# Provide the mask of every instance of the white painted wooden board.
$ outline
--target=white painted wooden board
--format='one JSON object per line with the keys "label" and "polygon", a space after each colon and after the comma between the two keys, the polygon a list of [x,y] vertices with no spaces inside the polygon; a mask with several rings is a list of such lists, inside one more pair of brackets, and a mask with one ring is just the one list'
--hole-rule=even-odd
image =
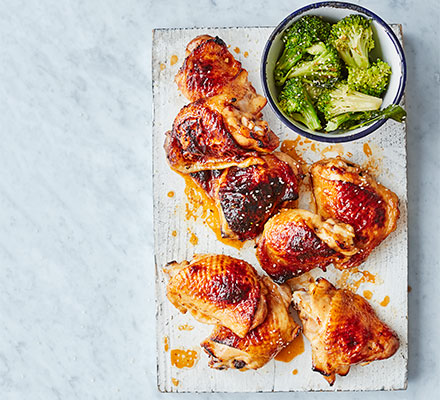
{"label": "white painted wooden board", "polygon": [[[208,368],[208,358],[198,344],[211,333],[212,326],[200,324],[189,315],[180,314],[166,298],[166,277],[161,268],[169,261],[190,260],[195,253],[215,253],[231,255],[248,261],[262,273],[255,256],[254,243],[249,241],[240,251],[217,241],[214,233],[200,219],[187,221],[185,217],[185,205],[187,201],[184,191],[184,180],[168,167],[163,147],[164,133],[171,128],[174,119],[180,108],[189,102],[178,92],[174,77],[183,60],[187,43],[196,36],[202,34],[219,35],[230,47],[231,51],[249,73],[249,78],[258,92],[262,93],[259,74],[260,58],[266,40],[273,29],[269,27],[233,28],[158,29],[153,31],[153,150],[154,213],[157,309],[157,339],[158,389],[165,392],[226,392],[354,390],[393,390],[406,388],[408,347],[407,336],[407,216],[406,126],[390,120],[376,132],[362,140],[332,147],[315,143],[315,152],[311,150],[311,143],[301,143],[300,148],[307,163],[323,158],[340,154],[359,164],[374,163],[379,164],[377,180],[398,194],[401,214],[396,231],[385,240],[371,255],[361,268],[377,275],[378,284],[363,283],[357,293],[361,294],[366,289],[374,293],[370,302],[380,317],[396,331],[400,340],[400,348],[394,356],[387,360],[374,362],[366,366],[353,366],[346,377],[337,376],[335,385],[331,388],[321,375],[311,370],[311,354],[309,344],[305,338],[305,352],[288,363],[273,360],[260,370],[241,372],[236,370],[220,371]],[[164,337],[169,337],[169,349],[181,348],[198,350],[199,358],[197,364],[192,368],[179,369],[171,365],[170,351],[164,351]],[[264,117],[281,140],[296,139],[297,135],[281,125],[268,105],[264,110]],[[330,266],[327,272],[315,271],[314,276],[324,276],[335,284],[342,273]],[[303,192],[300,207],[309,208],[309,196]],[[364,151],[365,142],[373,151],[373,161],[367,157]],[[195,233],[199,240],[197,245],[190,244],[190,233]],[[194,327],[192,331],[178,330],[179,325],[188,324]],[[387,308],[379,305],[386,295],[391,299]],[[394,32],[402,39],[401,32],[398,25],[393,25]],[[178,62],[172,66],[170,61],[173,54],[178,56]],[[236,47],[241,50],[239,55],[232,51]],[[167,197],[170,191],[175,193],[175,197]],[[293,369],[299,370],[297,375],[292,374]],[[177,237],[172,235],[173,230],[177,232]],[[248,57],[243,57],[246,50]]]}

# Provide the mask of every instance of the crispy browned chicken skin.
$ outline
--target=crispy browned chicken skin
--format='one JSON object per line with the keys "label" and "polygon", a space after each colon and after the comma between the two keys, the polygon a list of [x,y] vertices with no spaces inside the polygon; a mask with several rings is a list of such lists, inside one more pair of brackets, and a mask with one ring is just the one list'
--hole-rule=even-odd
{"label": "crispy browned chicken skin", "polygon": [[187,56],[175,79],[179,89],[190,101],[195,101],[200,99],[219,95],[223,95],[226,102],[235,104],[238,109],[253,114],[256,118],[261,117],[260,112],[267,102],[265,98],[257,94],[254,88],[247,79],[247,72],[228,50],[224,41],[217,37],[213,37],[206,35],[196,37],[187,45]]}
{"label": "crispy browned chicken skin", "polygon": [[252,115],[239,110],[231,103],[225,102],[224,98],[218,96],[207,99],[202,99],[183,107],[174,120],[172,130],[167,132],[164,146],[170,166],[175,170],[182,173],[190,173],[205,170],[226,168],[232,166],[244,167],[260,163],[259,153],[269,153],[276,149],[280,142],[264,120],[257,119]]}
{"label": "crispy browned chicken skin", "polygon": [[188,311],[200,322],[211,324],[219,323],[229,328],[240,337],[244,337],[250,329],[254,328],[263,321],[267,314],[266,293],[266,288],[261,279],[253,267],[244,261],[224,255],[208,255],[196,255],[191,262],[185,261],[179,263],[175,262],[169,263],[167,271],[171,278],[167,287],[167,296],[171,303],[184,314]]}
{"label": "crispy browned chicken skin", "polygon": [[263,366],[268,362],[296,337],[300,329],[289,313],[288,309],[290,302],[290,291],[276,285],[269,278],[265,277],[264,282],[268,290],[267,300],[268,304],[268,313],[264,322],[251,331],[243,338],[236,335],[229,329],[219,325],[215,327],[210,337],[201,343],[202,346],[210,358],[209,365],[211,368],[222,369],[232,368],[244,371],[250,369],[257,369]]}
{"label": "crispy browned chicken skin", "polygon": [[321,217],[308,211],[299,209],[283,209],[265,224],[263,234],[258,243],[257,257],[262,267],[276,283],[282,283],[289,279],[300,275],[314,268],[318,267],[323,269],[331,263],[337,265],[345,262],[358,250],[353,246],[354,230],[350,225],[335,222],[331,219],[323,221]]}
{"label": "crispy browned chicken skin", "polygon": [[260,157],[264,164],[256,165],[245,168],[232,167],[221,171],[216,170],[199,172],[191,174],[192,178],[213,198],[218,209],[221,221],[221,232],[224,237],[246,240],[255,238],[263,229],[265,223],[284,202],[298,199],[298,167],[295,161],[287,155],[277,152],[272,154]]}
{"label": "crispy browned chicken skin", "polygon": [[377,182],[367,173],[358,166],[338,158],[319,161],[311,166],[311,173],[313,190],[318,212],[324,218],[331,218],[353,226],[355,233],[355,246],[361,250],[345,263],[343,267],[352,267],[360,265],[369,255],[373,249],[377,246],[392,232],[396,229],[397,221],[399,217],[398,198],[393,192]]}
{"label": "crispy browned chicken skin", "polygon": [[204,170],[221,169],[233,166],[244,167],[261,163],[258,157],[258,153],[270,153],[278,147],[279,139],[270,129],[266,121],[262,120],[261,109],[266,105],[266,99],[258,94],[248,80],[246,72],[228,50],[224,42],[218,38],[202,35],[192,40],[187,47],[187,56],[176,78],[179,89],[192,103],[182,108],[174,122],[172,130],[166,133],[165,148],[168,160],[172,168],[182,173],[190,173]]}
{"label": "crispy browned chicken skin", "polygon": [[312,345],[312,359],[313,369],[321,373],[331,386],[335,381],[336,373],[343,376],[348,374],[351,365],[390,358],[399,348],[399,341],[397,335],[385,324],[379,320],[371,306],[364,298],[345,289],[337,289],[329,282],[323,278],[319,278],[316,282],[310,285],[308,292],[301,290],[293,292],[293,302],[299,313],[303,326],[303,332]]}

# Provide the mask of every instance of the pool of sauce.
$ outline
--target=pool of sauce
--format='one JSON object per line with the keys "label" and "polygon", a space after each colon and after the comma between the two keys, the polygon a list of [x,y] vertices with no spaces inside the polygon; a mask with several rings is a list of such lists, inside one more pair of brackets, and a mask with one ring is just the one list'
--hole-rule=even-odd
{"label": "pool of sauce", "polygon": [[194,327],[190,325],[186,324],[182,325],[179,325],[178,328],[179,330],[184,331],[190,331],[194,329]]}
{"label": "pool of sauce", "polygon": [[212,199],[206,194],[204,190],[197,185],[189,176],[183,176],[185,180],[185,193],[188,201],[185,205],[185,216],[186,220],[192,220],[196,221],[200,219],[214,232],[218,240],[227,245],[240,249],[242,248],[244,243],[238,240],[223,238],[221,234],[219,213]]}
{"label": "pool of sauce", "polygon": [[[373,274],[368,271],[364,270],[361,271],[357,268],[350,268],[352,269],[347,269],[343,271],[337,283],[338,286],[344,288],[349,289],[354,292],[357,292],[361,284],[366,283],[376,283],[377,277]],[[362,274],[357,280],[357,276],[353,274]]]}
{"label": "pool of sauce", "polygon": [[178,58],[177,55],[172,55],[170,59],[170,65],[174,65],[178,62]]}
{"label": "pool of sauce", "polygon": [[385,307],[389,304],[390,300],[389,296],[385,296],[382,302],[378,303],[382,306]]}
{"label": "pool of sauce", "polygon": [[163,340],[164,342],[164,348],[165,352],[168,352],[169,348],[169,337],[167,336],[165,336]]}
{"label": "pool of sauce", "polygon": [[303,335],[299,334],[290,344],[283,349],[275,356],[275,360],[285,362],[289,362],[299,355],[303,353],[304,351],[304,344]]}
{"label": "pool of sauce", "polygon": [[172,365],[178,368],[192,368],[196,364],[198,357],[198,352],[195,350],[176,349],[172,349],[170,355]]}

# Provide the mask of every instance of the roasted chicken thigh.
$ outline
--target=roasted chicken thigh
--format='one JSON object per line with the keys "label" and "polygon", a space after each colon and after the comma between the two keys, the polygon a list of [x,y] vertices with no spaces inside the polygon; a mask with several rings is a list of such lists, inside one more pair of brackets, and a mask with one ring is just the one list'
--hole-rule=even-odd
{"label": "roasted chicken thigh", "polygon": [[303,327],[304,334],[311,343],[313,369],[321,373],[331,386],[335,381],[336,374],[347,375],[351,365],[389,358],[396,352],[399,346],[399,341],[397,336],[386,324],[379,320],[373,309],[364,298],[345,289],[337,289],[329,282],[323,278],[319,278],[316,282],[310,285],[308,292],[300,290],[293,292],[293,303],[299,314]]}
{"label": "roasted chicken thigh", "polygon": [[265,121],[255,119],[252,115],[239,111],[233,104],[225,103],[223,98],[217,97],[199,100],[183,107],[175,119],[173,125],[172,130],[167,132],[164,146],[169,164],[175,170],[182,173],[190,173],[205,170],[226,168],[230,166],[237,166],[244,167],[260,163],[258,157],[260,153],[270,153],[278,146],[279,140],[270,129]]}
{"label": "roasted chicken thigh", "polygon": [[228,50],[224,41],[217,37],[213,37],[206,35],[196,37],[187,45],[187,56],[175,79],[179,89],[190,101],[195,101],[200,99],[219,95],[223,95],[226,102],[230,103],[234,103],[239,110],[253,114],[256,118],[261,117],[260,112],[267,102],[265,98],[257,94],[254,88],[247,79],[247,72]]}
{"label": "roasted chicken thigh", "polygon": [[263,322],[267,314],[266,287],[253,267],[244,261],[224,255],[197,255],[191,262],[185,261],[180,263],[174,262],[168,264],[166,272],[171,276],[167,288],[167,296],[171,303],[184,314],[188,311],[200,322],[211,324],[219,323],[229,328],[240,337],[244,337],[247,332]]}
{"label": "roasted chicken thigh", "polygon": [[337,266],[347,261],[357,250],[353,244],[354,232],[352,226],[342,223],[337,223],[331,219],[323,221],[321,217],[308,211],[299,209],[283,209],[265,224],[263,234],[258,243],[257,257],[262,267],[271,277],[275,282],[282,283],[289,279],[300,275],[314,268],[318,267],[323,269],[331,263]]}
{"label": "roasted chicken thigh", "polygon": [[221,232],[224,237],[245,240],[255,238],[263,229],[265,223],[284,202],[298,199],[298,167],[295,161],[285,154],[277,152],[272,154],[260,157],[264,164],[256,165],[245,168],[231,167],[221,171],[216,170],[199,172],[191,174],[192,178],[213,198],[218,209],[221,221]]}
{"label": "roasted chicken thigh", "polygon": [[239,337],[226,327],[218,325],[214,329],[212,334],[200,344],[210,357],[209,366],[218,369],[225,369],[229,368],[242,370],[255,369],[262,367],[275,356],[296,337],[300,329],[291,316],[288,309],[290,302],[290,290],[278,286],[265,276],[264,283],[268,291],[267,297],[268,313],[263,323],[247,333],[246,337]]}
{"label": "roasted chicken thigh", "polygon": [[359,248],[359,252],[348,260],[343,266],[352,267],[360,265],[367,258],[374,248],[380,244],[388,235],[396,229],[397,220],[399,217],[398,198],[393,192],[377,182],[367,173],[358,166],[338,158],[319,161],[312,165],[311,174],[314,198],[315,198],[318,212],[323,218],[331,218],[350,225],[355,229],[355,246]]}

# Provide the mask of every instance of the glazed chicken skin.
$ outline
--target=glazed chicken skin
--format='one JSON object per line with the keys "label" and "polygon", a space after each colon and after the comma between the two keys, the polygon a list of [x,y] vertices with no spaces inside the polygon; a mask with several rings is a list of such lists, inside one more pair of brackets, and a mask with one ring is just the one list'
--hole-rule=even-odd
{"label": "glazed chicken skin", "polygon": [[260,157],[265,164],[251,166],[246,168],[231,167],[222,171],[214,170],[191,174],[192,178],[203,188],[214,201],[219,211],[222,237],[244,240],[253,239],[262,232],[265,222],[287,201],[292,201],[298,199],[298,185],[299,177],[298,166],[294,160],[284,153],[278,152]]}
{"label": "glazed chicken skin", "polygon": [[217,369],[238,369],[242,371],[261,368],[274,357],[298,335],[300,329],[291,316],[288,309],[290,302],[290,291],[273,283],[269,278],[265,277],[264,282],[268,291],[267,297],[268,313],[265,320],[243,338],[236,335],[230,329],[219,325],[215,327],[212,334],[200,344],[210,358],[209,367]]}
{"label": "glazed chicken skin", "polygon": [[303,327],[304,334],[311,343],[312,349],[312,370],[319,371],[332,386],[335,381],[336,374],[343,376],[347,375],[351,365],[386,359],[394,355],[399,346],[399,341],[397,336],[386,324],[379,320],[373,309],[364,298],[345,289],[337,289],[329,282],[323,278],[318,278],[316,282],[310,285],[308,292],[300,290],[293,292],[293,303],[299,314]]}
{"label": "glazed chicken skin", "polygon": [[218,95],[223,95],[225,99],[228,103],[236,103],[236,107],[240,110],[253,114],[257,118],[261,117],[260,111],[265,106],[267,101],[264,97],[257,94],[254,88],[247,79],[247,72],[228,50],[224,41],[217,37],[213,37],[206,35],[196,37],[187,46],[186,58],[175,79],[179,89],[187,99],[194,101],[201,99]]}
{"label": "glazed chicken skin", "polygon": [[230,329],[240,337],[244,337],[249,331],[262,323],[267,314],[266,288],[261,279],[253,267],[244,261],[224,255],[197,255],[191,262],[185,261],[179,263],[173,262],[168,264],[166,271],[171,277],[167,286],[167,296],[170,302],[182,313],[189,311],[200,322],[210,324],[221,324]]}
{"label": "glazed chicken skin", "polygon": [[262,163],[259,157],[259,153],[269,153],[276,149],[279,143],[277,136],[271,131],[267,123],[235,108],[234,104],[225,102],[224,98],[217,96],[212,98],[199,100],[182,108],[174,121],[172,129],[166,133],[166,138],[164,146],[169,164],[175,170],[185,174],[204,170],[221,169],[233,166],[245,167],[251,165]]}
{"label": "glazed chicken skin", "polygon": [[364,262],[371,252],[377,246],[391,233],[396,229],[397,221],[399,217],[398,198],[393,192],[377,182],[367,173],[358,166],[338,158],[319,161],[311,166],[311,174],[314,196],[319,214],[324,218],[331,218],[350,225],[355,229],[355,246],[359,248],[359,252],[348,260],[343,266],[348,268],[357,266]]}
{"label": "glazed chicken skin", "polygon": [[256,255],[263,269],[276,283],[282,283],[291,278],[296,277],[314,268],[319,267],[325,271],[325,267],[332,263],[336,266],[347,261],[357,250],[353,243],[354,231],[350,225],[338,223],[331,219],[323,221],[321,217],[306,210],[296,209],[283,209],[265,224],[263,234],[259,241]]}

